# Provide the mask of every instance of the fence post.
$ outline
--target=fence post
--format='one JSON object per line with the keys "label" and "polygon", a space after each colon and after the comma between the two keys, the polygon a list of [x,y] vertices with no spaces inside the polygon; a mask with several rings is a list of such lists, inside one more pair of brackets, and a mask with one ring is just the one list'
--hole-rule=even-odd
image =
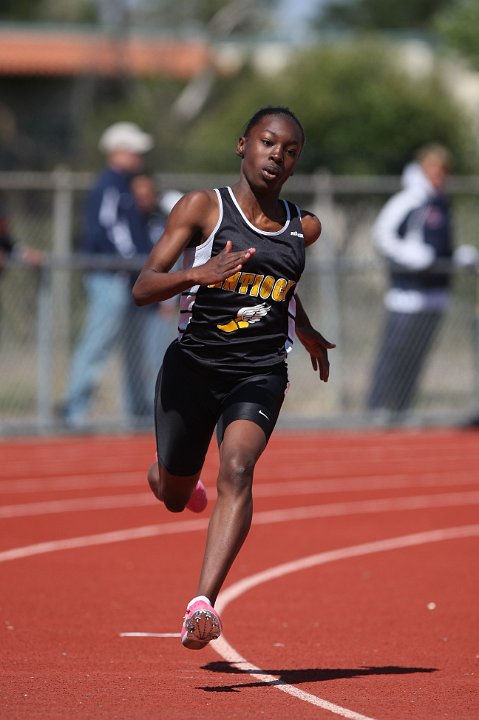
{"label": "fence post", "polygon": [[479,416],[479,264],[476,264],[474,271],[474,310],[473,343],[474,361],[473,363],[475,375],[474,380],[474,407],[475,415]]}
{"label": "fence post", "polygon": [[[52,246],[52,252],[53,258],[67,259],[71,256],[73,241],[73,195],[72,172],[68,169],[60,168],[55,170],[53,176],[54,180]],[[55,314],[54,324],[55,328],[55,337],[63,345],[70,332],[70,270],[59,269],[55,271],[52,280],[53,305],[52,309]]]}
{"label": "fence post", "polygon": [[344,387],[342,365],[341,332],[342,334],[338,280],[338,273],[336,251],[334,196],[332,177],[330,173],[323,170],[314,174],[313,178],[314,195],[313,210],[318,216],[322,224],[322,235],[316,249],[316,255],[319,259],[319,297],[321,316],[321,332],[329,341],[337,343],[337,348],[332,351],[331,360],[331,383],[336,411],[344,409]]}
{"label": "fence post", "polygon": [[37,350],[38,354],[37,375],[37,425],[39,430],[46,429],[51,426],[53,419],[53,316],[52,269],[50,265],[46,265],[41,268],[38,292],[37,317]]}
{"label": "fence post", "polygon": [[50,369],[51,376],[48,383],[51,394],[49,416],[51,418],[55,393],[53,379],[58,376],[62,377],[64,361],[69,356],[71,324],[71,281],[72,273],[70,260],[72,256],[73,246],[73,214],[74,174],[69,168],[57,168],[53,174],[54,196],[53,194],[52,263],[50,282],[50,298],[51,304],[50,311],[52,315],[51,342],[54,349],[49,351]]}

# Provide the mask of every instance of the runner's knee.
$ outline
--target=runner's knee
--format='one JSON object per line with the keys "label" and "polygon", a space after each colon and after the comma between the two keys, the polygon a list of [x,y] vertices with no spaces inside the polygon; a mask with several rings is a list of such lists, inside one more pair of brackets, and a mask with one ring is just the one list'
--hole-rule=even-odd
{"label": "runner's knee", "polygon": [[238,493],[248,492],[251,491],[255,462],[255,458],[244,452],[239,451],[231,453],[227,458],[222,459],[220,470],[220,477],[219,490],[223,485],[224,489]]}

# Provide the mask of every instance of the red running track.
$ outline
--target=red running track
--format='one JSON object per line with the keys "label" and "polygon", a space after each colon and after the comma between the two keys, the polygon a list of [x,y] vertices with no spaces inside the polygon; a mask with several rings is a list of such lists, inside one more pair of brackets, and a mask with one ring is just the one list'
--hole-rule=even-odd
{"label": "red running track", "polygon": [[253,528],[220,596],[225,635],[200,653],[183,649],[177,636],[186,603],[195,592],[209,511],[214,502],[216,450],[209,452],[204,478],[212,500],[204,516],[168,514],[146,489],[145,470],[153,454],[151,437],[89,437],[4,441],[0,443],[0,552],[1,662],[0,717],[4,720],[148,720],[261,718],[272,719],[476,720],[479,716],[479,581],[479,436],[475,431],[276,433],[260,462],[255,481],[255,518]]}

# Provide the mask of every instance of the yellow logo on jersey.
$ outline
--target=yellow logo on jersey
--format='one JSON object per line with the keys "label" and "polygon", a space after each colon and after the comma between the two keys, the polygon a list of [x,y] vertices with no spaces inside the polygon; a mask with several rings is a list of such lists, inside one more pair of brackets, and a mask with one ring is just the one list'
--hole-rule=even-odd
{"label": "yellow logo on jersey", "polygon": [[226,333],[230,333],[235,332],[240,329],[247,328],[252,324],[259,322],[268,312],[272,308],[265,303],[254,306],[241,308],[234,319],[227,323],[222,325],[218,324],[217,328]]}
{"label": "yellow logo on jersey", "polygon": [[223,281],[207,286],[211,288],[220,288],[224,290],[254,297],[259,297],[264,300],[271,299],[277,302],[284,302],[289,291],[297,282],[282,278],[276,279],[270,275],[261,275],[253,273],[243,272],[238,272]]}

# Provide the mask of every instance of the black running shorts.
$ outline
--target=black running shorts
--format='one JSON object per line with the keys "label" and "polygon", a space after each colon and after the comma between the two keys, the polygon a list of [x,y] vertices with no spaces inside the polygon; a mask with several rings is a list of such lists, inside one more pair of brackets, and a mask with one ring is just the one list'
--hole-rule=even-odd
{"label": "black running shorts", "polygon": [[165,468],[172,474],[182,476],[193,475],[201,470],[213,434],[216,426],[218,443],[221,444],[226,427],[235,420],[244,419],[252,421],[262,428],[268,441],[274,428],[283,402],[288,383],[286,363],[282,363],[267,369],[263,373],[245,378],[225,377],[196,364],[182,352],[178,342],[174,341],[167,350],[156,384],[155,401],[155,420],[158,457]]}

